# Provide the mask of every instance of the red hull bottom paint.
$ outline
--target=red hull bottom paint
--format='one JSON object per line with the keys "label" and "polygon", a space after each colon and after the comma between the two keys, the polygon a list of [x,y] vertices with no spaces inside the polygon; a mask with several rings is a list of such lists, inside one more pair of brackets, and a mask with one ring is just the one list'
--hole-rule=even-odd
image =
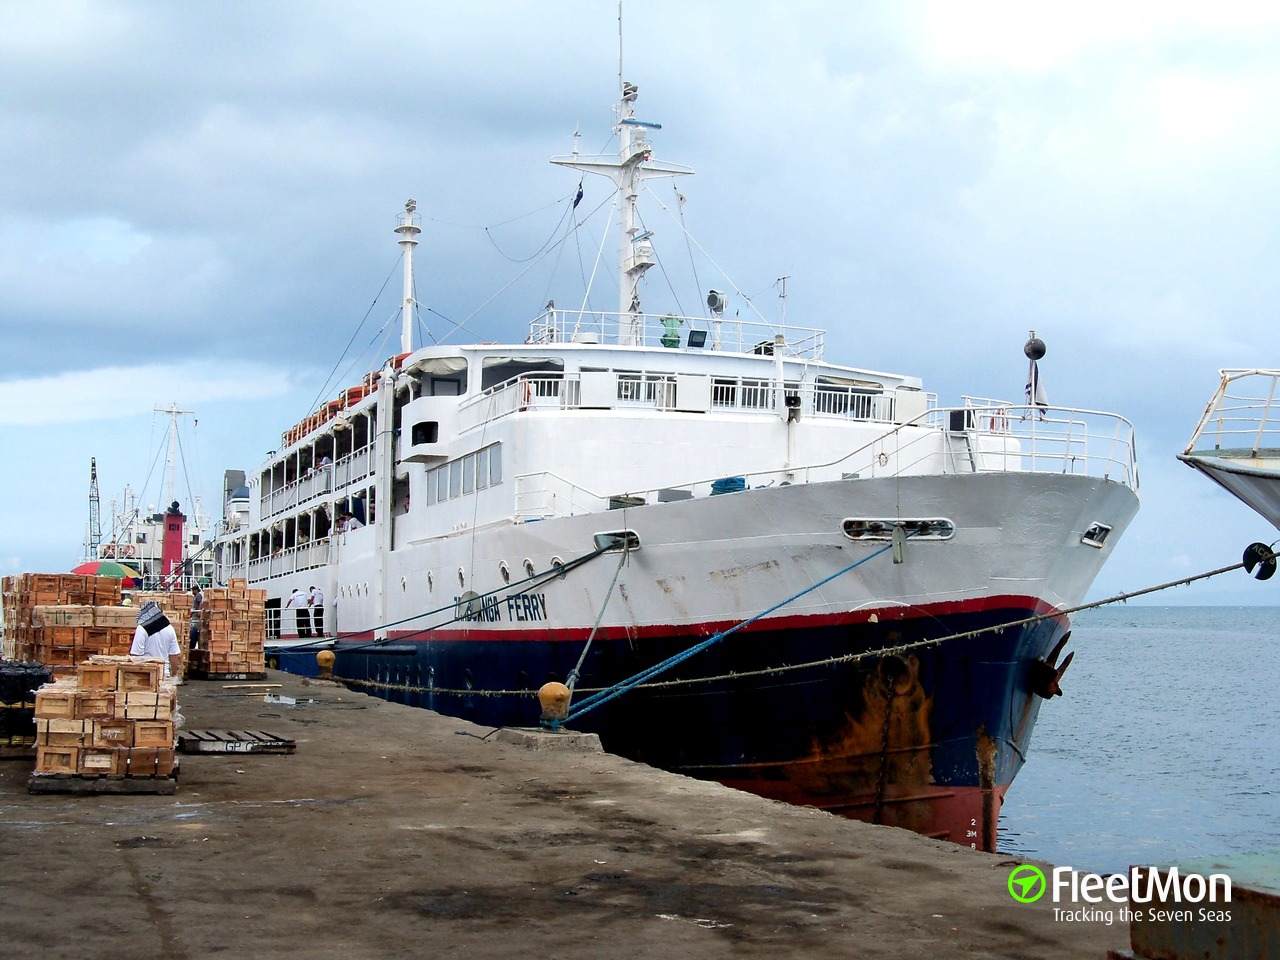
{"label": "red hull bottom paint", "polygon": [[787,783],[756,780],[719,779],[723,785],[794,805],[813,806],[831,813],[860,821],[904,828],[933,838],[946,840],[988,852],[995,853],[998,817],[1008,785],[1002,785],[987,789],[979,787],[930,787],[909,791],[887,787],[878,801],[874,796],[861,801],[828,805],[815,803],[812,797],[789,787]]}

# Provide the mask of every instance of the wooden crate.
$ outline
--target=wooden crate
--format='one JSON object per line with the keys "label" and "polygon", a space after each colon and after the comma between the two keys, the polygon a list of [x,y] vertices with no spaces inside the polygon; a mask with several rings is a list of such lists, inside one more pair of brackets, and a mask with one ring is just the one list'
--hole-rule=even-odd
{"label": "wooden crate", "polygon": [[79,689],[83,691],[98,690],[117,690],[118,666],[113,663],[86,662],[78,665],[77,670],[77,680]]}
{"label": "wooden crate", "polygon": [[65,685],[58,689],[54,689],[56,684],[49,684],[36,692],[35,713],[36,718],[73,718],[75,714],[75,691],[70,685]]}
{"label": "wooden crate", "polygon": [[140,720],[133,722],[133,745],[140,747],[173,747],[175,743],[174,726],[172,720]]}
{"label": "wooden crate", "polygon": [[158,692],[136,691],[118,693],[115,707],[115,715],[117,719],[141,720],[172,720],[175,700],[173,694],[162,690]]}
{"label": "wooden crate", "polygon": [[36,730],[36,742],[38,746],[59,747],[78,747],[84,744],[86,737],[86,728],[94,722],[75,719],[53,719],[37,718],[35,722]]}
{"label": "wooden crate", "polygon": [[79,747],[71,746],[49,746],[39,745],[37,749],[36,764],[35,769],[37,773],[78,773],[78,767]]}
{"label": "wooden crate", "polygon": [[53,627],[58,626],[75,627],[94,626],[93,606],[56,604],[54,605],[41,605],[32,607],[30,613],[30,624],[37,627]]}
{"label": "wooden crate", "polygon": [[121,775],[126,771],[127,755],[122,749],[114,747],[81,747],[78,752],[76,772],[82,776],[108,776]]}
{"label": "wooden crate", "polygon": [[176,751],[172,746],[164,747],[140,747],[136,746],[128,750],[127,767],[129,777],[168,777],[174,773],[176,765]]}
{"label": "wooden crate", "polygon": [[115,691],[77,690],[74,696],[74,716],[79,719],[112,719],[116,717],[116,707],[117,696]]}
{"label": "wooden crate", "polygon": [[90,721],[86,722],[90,725],[90,734],[88,740],[88,745],[99,747],[132,747],[135,741],[135,724],[131,721],[118,719]]}
{"label": "wooden crate", "polygon": [[118,676],[117,689],[127,692],[143,691],[157,692],[164,675],[164,662],[159,660],[145,660],[121,665],[117,668]]}
{"label": "wooden crate", "polygon": [[93,608],[94,614],[94,626],[108,628],[128,628],[132,629],[136,627],[137,609],[131,606],[127,607],[117,606],[97,606]]}

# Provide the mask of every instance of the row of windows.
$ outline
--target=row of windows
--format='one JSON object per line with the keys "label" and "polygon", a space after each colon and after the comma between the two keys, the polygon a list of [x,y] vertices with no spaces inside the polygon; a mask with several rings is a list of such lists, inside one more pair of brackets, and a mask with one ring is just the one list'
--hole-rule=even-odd
{"label": "row of windows", "polygon": [[467,495],[500,483],[502,479],[501,444],[493,444],[476,452],[434,468],[427,473],[428,503],[436,503]]}

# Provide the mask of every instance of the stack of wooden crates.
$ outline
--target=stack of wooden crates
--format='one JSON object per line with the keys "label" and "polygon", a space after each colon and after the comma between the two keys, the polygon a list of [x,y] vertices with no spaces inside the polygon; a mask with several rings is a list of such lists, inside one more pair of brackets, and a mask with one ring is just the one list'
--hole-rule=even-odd
{"label": "stack of wooden crates", "polygon": [[248,588],[246,579],[231,578],[225,588],[208,588],[204,590],[199,619],[198,648],[191,652],[189,675],[198,679],[260,679],[265,677],[265,590]]}
{"label": "stack of wooden crates", "polygon": [[38,689],[35,701],[36,746],[36,775],[72,775],[85,778],[110,777],[150,778],[174,776],[175,761],[176,684],[164,679],[163,660],[97,655],[77,667],[75,677],[57,680]]}
{"label": "stack of wooden crates", "polygon": [[4,577],[1,583],[5,620],[5,656],[10,659],[36,661],[52,667],[55,678],[74,676],[76,665],[94,654],[128,654],[135,626],[136,610],[121,607],[121,588],[119,579],[68,574],[27,574]]}

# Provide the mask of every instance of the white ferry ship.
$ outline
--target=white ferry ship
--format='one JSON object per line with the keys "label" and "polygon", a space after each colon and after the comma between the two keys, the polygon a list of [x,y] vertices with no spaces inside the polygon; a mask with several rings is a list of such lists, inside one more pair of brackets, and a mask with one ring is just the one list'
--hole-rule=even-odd
{"label": "white ferry ship", "polygon": [[[412,342],[412,255],[420,229],[412,200],[396,232],[405,257],[401,352],[282,435],[279,450],[250,474],[228,471],[225,521],[218,542],[218,580],[239,576],[268,591],[272,638],[296,640],[286,603],[294,590],[322,589],[336,675],[362,690],[490,725],[537,725],[537,690],[549,680],[574,686],[573,728],[598,731],[607,749],[671,770],[992,850],[1000,802],[1025,757],[1041,700],[1058,693],[1069,622],[1059,611],[1079,603],[1139,506],[1132,425],[1112,414],[967,397],[944,407],[917,377],[830,362],[820,328],[730,317],[724,293],[709,292],[704,317],[642,306],[641,280],[656,258],[635,206],[645,179],[691,172],[653,159],[652,124],[635,117],[636,87],[625,84],[616,113],[617,155],[559,157],[552,162],[612,179],[619,207],[618,311],[535,309],[524,342],[418,347]],[[688,655],[620,696],[602,695],[612,685]],[[314,671],[314,652],[277,654],[282,667]]]}

